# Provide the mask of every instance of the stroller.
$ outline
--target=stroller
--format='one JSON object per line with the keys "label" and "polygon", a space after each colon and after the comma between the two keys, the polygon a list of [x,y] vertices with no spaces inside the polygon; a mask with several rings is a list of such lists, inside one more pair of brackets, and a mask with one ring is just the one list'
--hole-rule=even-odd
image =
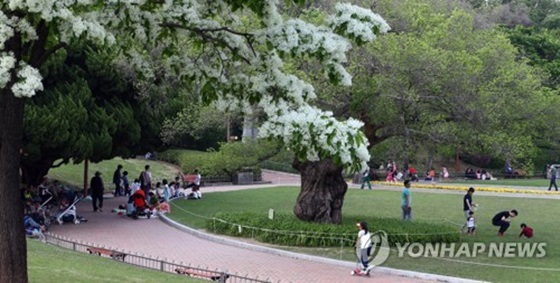
{"label": "stroller", "polygon": [[80,197],[72,190],[65,189],[62,193],[62,197],[60,203],[60,211],[55,215],[54,219],[59,225],[66,222],[73,222],[74,224],[78,224],[81,222],[87,222],[87,220],[82,217],[78,216],[76,212],[76,204],[80,202],[82,198]]}
{"label": "stroller", "polygon": [[49,209],[52,204],[53,206],[56,202],[55,198],[54,200],[54,196],[49,190],[45,190],[45,195],[41,197],[42,202],[39,208],[40,209]]}

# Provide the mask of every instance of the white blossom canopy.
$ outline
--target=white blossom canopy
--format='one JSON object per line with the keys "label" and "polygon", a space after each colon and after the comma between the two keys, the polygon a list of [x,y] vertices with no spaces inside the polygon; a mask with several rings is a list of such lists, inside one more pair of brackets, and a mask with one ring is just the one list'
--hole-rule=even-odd
{"label": "white blossom canopy", "polygon": [[[331,157],[339,164],[353,170],[361,170],[370,157],[367,149],[368,141],[360,130],[364,123],[353,119],[339,121],[331,114],[308,104],[316,97],[313,86],[287,71],[284,65],[284,59],[308,60],[312,59],[321,62],[330,81],[346,85],[351,85],[351,75],[345,70],[346,54],[351,48],[348,38],[362,44],[389,30],[387,23],[373,11],[348,4],[337,4],[333,15],[326,20],[324,25],[314,25],[300,19],[287,18],[279,12],[280,2],[273,0],[182,0],[5,0],[0,6],[0,89],[9,88],[15,97],[30,97],[43,89],[39,67],[47,57],[66,45],[77,40],[117,46],[140,78],[149,81],[157,70],[147,59],[147,46],[163,46],[165,50],[158,65],[173,70],[179,78],[198,82],[204,101],[213,101],[222,109],[235,106],[261,106],[267,117],[259,132],[261,137],[279,139],[302,159],[313,161]],[[247,16],[260,21],[247,23]]]}

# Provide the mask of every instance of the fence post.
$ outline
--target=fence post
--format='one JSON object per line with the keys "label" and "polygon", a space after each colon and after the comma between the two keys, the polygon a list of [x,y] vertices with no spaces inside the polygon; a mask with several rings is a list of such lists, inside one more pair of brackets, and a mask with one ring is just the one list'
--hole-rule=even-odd
{"label": "fence post", "polygon": [[73,242],[73,251],[76,251],[76,244],[77,243]]}
{"label": "fence post", "polygon": [[222,272],[220,274],[219,282],[224,283],[225,283],[227,278],[226,273]]}
{"label": "fence post", "polygon": [[164,261],[162,260],[160,260],[160,271],[164,271]]}
{"label": "fence post", "polygon": [[344,243],[342,237],[340,240],[341,246],[339,259],[342,259],[342,255],[344,250]]}

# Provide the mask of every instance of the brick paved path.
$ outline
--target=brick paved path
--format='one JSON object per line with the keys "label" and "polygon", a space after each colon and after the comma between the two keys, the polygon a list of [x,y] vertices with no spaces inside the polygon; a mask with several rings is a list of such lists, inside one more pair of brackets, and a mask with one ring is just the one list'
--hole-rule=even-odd
{"label": "brick paved path", "polygon": [[[109,211],[126,201],[125,197],[113,199],[105,199],[104,212],[92,213],[91,202],[83,202],[78,205],[78,214],[87,218],[89,222],[77,225],[69,224],[51,226],[51,232],[68,238],[152,256],[205,268],[215,269],[262,279],[268,279],[274,282],[373,282],[379,283],[388,282],[432,282],[429,281],[392,275],[379,272],[372,272],[371,278],[350,276],[350,271],[347,267],[292,258],[225,245],[203,239],[174,228],[157,219],[142,219],[136,220],[123,216],[119,216]],[[274,185],[283,184],[298,184],[300,179],[296,176],[278,173],[264,172],[263,176],[265,180],[272,181]],[[221,187],[203,187],[203,191],[207,192],[240,189],[245,187],[235,186],[223,186]]]}

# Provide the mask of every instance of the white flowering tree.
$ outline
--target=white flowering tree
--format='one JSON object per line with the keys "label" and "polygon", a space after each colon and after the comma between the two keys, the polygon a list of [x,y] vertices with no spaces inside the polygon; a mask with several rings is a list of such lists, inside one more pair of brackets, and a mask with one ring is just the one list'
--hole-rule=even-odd
{"label": "white flowering tree", "polygon": [[[384,20],[371,11],[348,4],[337,4],[335,14],[322,26],[313,25],[298,19],[284,18],[279,10],[283,3],[273,0],[219,0],[213,1],[191,0],[8,0],[0,2],[0,172],[0,282],[26,282],[26,246],[23,232],[18,167],[22,142],[23,114],[26,98],[42,91],[41,67],[47,59],[73,41],[86,41],[92,44],[114,44],[122,49],[122,60],[135,70],[140,91],[150,83],[161,68],[174,71],[177,77],[198,84],[203,101],[228,101],[228,105],[261,105],[268,118],[261,131],[262,137],[279,138],[298,155],[297,167],[302,173],[302,190],[295,211],[299,218],[311,221],[340,222],[340,212],[346,187],[341,175],[342,169],[361,170],[369,158],[366,139],[359,129],[363,124],[355,120],[337,121],[331,113],[320,111],[307,103],[315,97],[313,86],[284,70],[283,59],[290,57],[299,60],[317,60],[323,64],[326,75],[334,82],[350,85],[351,79],[344,66],[350,45],[346,37],[361,43],[368,42],[389,29]],[[147,60],[149,56],[146,51],[156,46],[165,48],[160,61]],[[257,20],[248,24],[242,19],[247,15]],[[306,2],[302,0],[294,0],[284,4]]]}

